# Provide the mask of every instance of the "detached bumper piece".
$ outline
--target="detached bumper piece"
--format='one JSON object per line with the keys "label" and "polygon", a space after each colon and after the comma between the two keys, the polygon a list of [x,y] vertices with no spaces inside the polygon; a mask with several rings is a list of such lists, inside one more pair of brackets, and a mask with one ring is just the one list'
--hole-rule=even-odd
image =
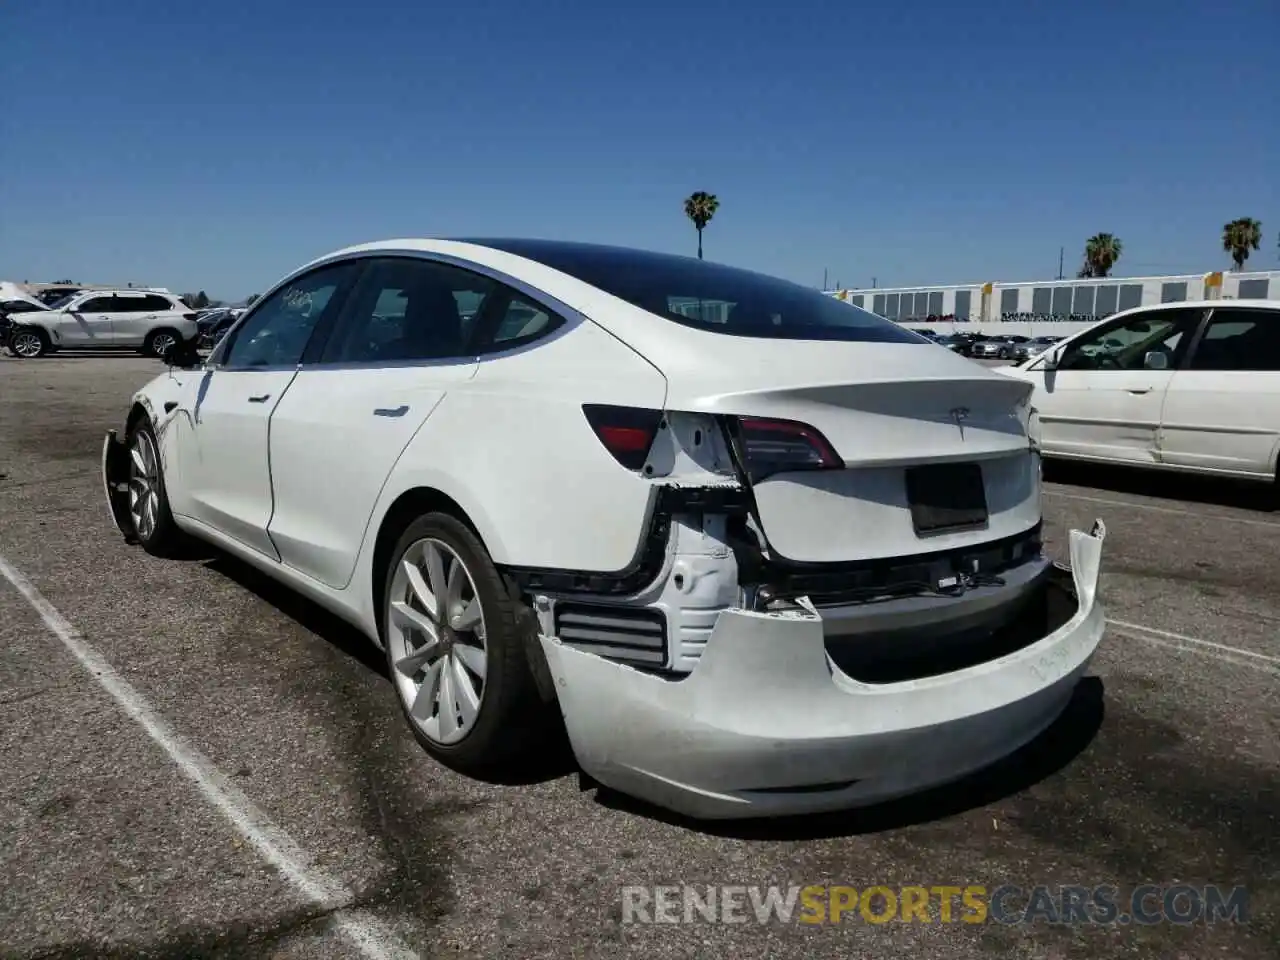
{"label": "detached bumper piece", "polygon": [[105,436],[102,453],[102,472],[104,491],[113,523],[129,543],[137,542],[130,513],[129,492],[129,470],[130,456],[127,444],[119,439],[115,430],[111,430]]}
{"label": "detached bumper piece", "polygon": [[541,637],[575,754],[584,771],[601,784],[699,819],[779,816],[868,805],[954,780],[990,764],[1035,738],[1061,714],[1102,638],[1105,618],[1096,593],[1105,528],[1098,522],[1091,533],[1070,532],[1071,569],[1053,569],[1059,600],[1044,618],[1040,637],[1005,655],[953,671],[905,681],[869,684],[844,673],[827,654],[822,613],[804,609],[769,612],[731,610],[721,614],[694,673],[678,680],[652,675],[561,644],[556,637]]}

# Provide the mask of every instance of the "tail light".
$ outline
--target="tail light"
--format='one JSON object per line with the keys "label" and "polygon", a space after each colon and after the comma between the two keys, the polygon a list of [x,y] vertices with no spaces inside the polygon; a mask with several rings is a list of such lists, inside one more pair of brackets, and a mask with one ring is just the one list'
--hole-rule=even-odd
{"label": "tail light", "polygon": [[583,405],[584,414],[599,440],[620,464],[628,469],[638,470],[643,467],[663,417],[662,411],[649,409],[593,404]]}
{"label": "tail light", "polygon": [[755,483],[776,473],[843,468],[844,462],[823,435],[813,427],[796,421],[742,417],[737,420],[737,429],[742,455],[750,479]]}

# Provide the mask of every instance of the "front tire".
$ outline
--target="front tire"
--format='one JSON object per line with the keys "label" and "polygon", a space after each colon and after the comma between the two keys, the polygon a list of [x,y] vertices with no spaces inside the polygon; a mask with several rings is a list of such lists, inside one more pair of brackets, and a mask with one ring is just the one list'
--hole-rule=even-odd
{"label": "front tire", "polygon": [[45,355],[50,352],[50,342],[46,333],[41,329],[32,327],[28,328],[19,327],[14,329],[9,338],[8,347],[12,355],[25,359],[34,359]]}
{"label": "front tire", "polygon": [[159,445],[150,420],[144,417],[129,430],[127,442],[130,457],[129,474],[129,513],[135,536],[143,548],[150,554],[161,557],[172,557],[178,553],[183,543],[183,537],[173,518],[168,499],[159,452]]}
{"label": "front tire", "polygon": [[430,513],[409,524],[394,548],[386,575],[382,628],[389,670],[404,715],[420,745],[438,761],[467,774],[486,775],[511,770],[520,760],[533,735],[541,732],[547,711],[539,699],[525,649],[525,631],[530,629],[526,607],[511,597],[480,539],[464,524],[449,514]]}

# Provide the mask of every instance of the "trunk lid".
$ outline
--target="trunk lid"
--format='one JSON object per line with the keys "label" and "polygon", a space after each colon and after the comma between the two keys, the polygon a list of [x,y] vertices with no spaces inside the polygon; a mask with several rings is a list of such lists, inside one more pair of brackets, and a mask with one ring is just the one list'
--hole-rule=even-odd
{"label": "trunk lid", "polygon": [[[749,339],[683,330],[672,340],[711,341],[674,349],[662,356],[646,353],[668,378],[668,410],[797,421],[821,432],[843,464],[842,468],[776,473],[752,483],[761,521],[773,551],[788,559],[806,562],[843,562],[903,556],[960,548],[1025,532],[1040,520],[1039,472],[1026,435],[1031,385],[985,368],[931,343],[857,343]],[[936,476],[922,481],[916,468],[929,465]]]}

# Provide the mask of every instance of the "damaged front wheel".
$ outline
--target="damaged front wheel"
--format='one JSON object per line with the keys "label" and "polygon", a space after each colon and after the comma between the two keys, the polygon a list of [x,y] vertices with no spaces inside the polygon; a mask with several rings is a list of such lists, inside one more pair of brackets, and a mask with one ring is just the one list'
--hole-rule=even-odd
{"label": "damaged front wheel", "polygon": [[182,535],[174,521],[167,496],[157,438],[149,420],[144,417],[130,429],[127,439],[128,461],[127,493],[129,522],[138,541],[147,552],[157,556],[172,556],[181,547]]}

